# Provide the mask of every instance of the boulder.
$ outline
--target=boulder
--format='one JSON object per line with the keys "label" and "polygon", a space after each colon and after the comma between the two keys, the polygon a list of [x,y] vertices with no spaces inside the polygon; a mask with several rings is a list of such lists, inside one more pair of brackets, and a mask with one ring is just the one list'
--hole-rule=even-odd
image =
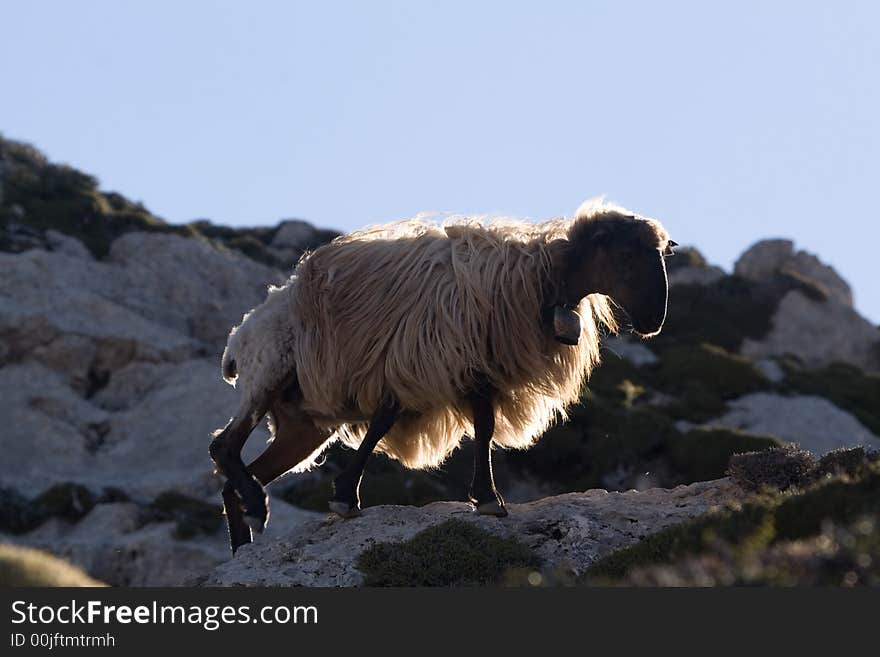
{"label": "boulder", "polygon": [[[175,522],[152,522],[143,506],[129,502],[97,504],[85,517],[74,523],[58,518],[52,518],[36,529],[22,536],[6,536],[5,540],[43,549],[74,564],[96,578],[113,586],[178,586],[200,578],[230,557],[228,541],[225,530],[184,540],[175,535]],[[272,500],[272,522],[265,535],[268,541],[283,531],[289,531],[317,514],[296,509],[280,500]]]}
{"label": "boulder", "polygon": [[[125,273],[105,264],[58,252],[52,253],[36,249],[15,255],[0,253],[0,365],[34,359],[51,369],[70,374],[72,381],[81,378],[94,365],[121,366],[131,360],[159,361],[164,360],[179,361],[205,349],[196,340],[159,324],[119,302],[124,296],[119,284]],[[96,363],[99,354],[104,362]]]}
{"label": "boulder", "polygon": [[786,441],[799,444],[803,448],[820,456],[836,448],[860,446],[880,449],[880,439],[849,413],[839,408],[825,398],[805,395],[788,397],[773,393],[759,392],[742,397],[729,403],[729,411],[720,418],[708,422],[706,426],[733,428],[756,434],[772,435]]}
{"label": "boulder", "polygon": [[303,253],[331,240],[339,234],[335,231],[317,228],[308,222],[295,220],[286,220],[281,223],[268,247],[269,252],[273,254],[278,260],[288,266],[294,266]]}
{"label": "boulder", "polygon": [[711,511],[742,495],[742,491],[727,479],[676,487],[672,490],[656,489],[618,493],[598,490],[560,495],[524,504],[509,504],[510,516],[501,519],[475,515],[467,503],[439,502],[420,507],[378,506],[365,509],[362,516],[348,520],[327,516],[306,521],[276,540],[261,540],[243,547],[235,556],[212,571],[201,583],[207,586],[356,586],[363,582],[363,574],[357,568],[358,556],[375,542],[403,542],[420,531],[451,519],[463,520],[497,535],[516,538],[534,551],[542,561],[542,570],[578,575],[597,559],[669,526]]}
{"label": "boulder", "polygon": [[848,284],[832,267],[821,262],[815,255],[802,251],[795,251],[793,241],[784,239],[761,240],[743,253],[735,264],[734,273],[744,278],[758,282],[766,281],[776,274],[788,274],[815,284],[832,299],[845,306],[852,307],[852,291]]}
{"label": "boulder", "polygon": [[722,268],[715,266],[705,266],[701,267],[693,266],[685,266],[668,271],[668,281],[670,286],[683,285],[711,285],[726,275]]}
{"label": "boulder", "polygon": [[657,356],[646,346],[639,340],[623,336],[607,337],[603,342],[602,349],[629,361],[634,365],[638,366],[656,363],[658,360]]}
{"label": "boulder", "polygon": [[812,299],[800,291],[791,289],[781,300],[772,318],[772,328],[766,336],[759,340],[746,338],[740,349],[741,355],[754,359],[790,355],[797,356],[807,367],[819,367],[836,361],[848,363],[869,371],[880,371],[880,330],[856,312],[852,307],[833,298],[823,301]]}
{"label": "boulder", "polygon": [[[0,462],[0,482],[33,496],[54,483],[72,481],[96,490],[106,487],[119,488],[131,496],[148,499],[170,489],[198,496],[214,495],[220,487],[207,451],[213,430],[223,426],[237,407],[237,393],[220,378],[215,359],[202,359],[162,365],[132,365],[113,374],[107,387],[91,399],[84,399],[67,386],[59,375],[35,363],[7,366],[0,380],[0,395],[8,425],[3,433],[4,457]],[[265,445],[269,433],[262,426],[254,432],[245,451],[245,459],[253,459]]]}
{"label": "boulder", "polygon": [[107,261],[122,270],[122,281],[114,289],[112,295],[114,301],[163,326],[211,346],[214,352],[222,350],[231,326],[240,322],[242,315],[265,299],[268,285],[283,283],[283,276],[276,270],[256,262],[235,251],[220,249],[205,240],[183,238],[177,235],[141,233],[127,233],[112,243]]}

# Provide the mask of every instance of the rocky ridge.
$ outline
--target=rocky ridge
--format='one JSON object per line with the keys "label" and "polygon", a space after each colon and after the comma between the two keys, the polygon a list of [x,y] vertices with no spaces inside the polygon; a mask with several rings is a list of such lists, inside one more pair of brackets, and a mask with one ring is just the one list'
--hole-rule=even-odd
{"label": "rocky ridge", "polygon": [[[409,472],[380,457],[371,463],[364,486],[365,516],[349,525],[329,523],[324,512],[331,477],[348,455],[336,447],[317,471],[287,478],[274,487],[272,532],[229,562],[217,499],[219,485],[206,454],[211,432],[226,421],[236,404],[236,392],[219,377],[219,355],[230,327],[263,298],[267,285],[282,282],[300,255],[336,234],[293,220],[270,228],[237,230],[194,221],[188,228],[169,225],[118,195],[99,191],[93,178],[50,162],[29,147],[0,139],[0,445],[0,531],[6,541],[42,548],[69,559],[109,584],[154,585],[188,582],[249,583],[272,579],[268,568],[312,560],[299,576],[285,565],[284,583],[357,583],[356,541],[408,539],[419,529],[461,517],[482,529],[535,542],[544,530],[529,538],[529,519],[561,526],[582,549],[568,566],[576,573],[593,559],[623,545],[624,517],[640,518],[631,540],[716,504],[730,454],[795,441],[819,454],[839,446],[880,447],[880,416],[877,411],[880,331],[854,311],[849,286],[828,266],[784,240],[761,241],[744,253],[730,275],[687,248],[670,262],[670,320],[659,339],[643,343],[624,337],[606,342],[603,361],[569,423],[554,428],[528,453],[498,453],[496,476],[521,517],[499,526],[468,515],[463,504],[438,500],[464,500],[470,465],[467,445],[438,472]],[[306,546],[335,544],[349,551],[320,565]],[[254,457],[267,437],[262,428],[249,441],[247,454]],[[639,492],[607,493],[596,488]],[[551,548],[539,552],[552,561]]]}

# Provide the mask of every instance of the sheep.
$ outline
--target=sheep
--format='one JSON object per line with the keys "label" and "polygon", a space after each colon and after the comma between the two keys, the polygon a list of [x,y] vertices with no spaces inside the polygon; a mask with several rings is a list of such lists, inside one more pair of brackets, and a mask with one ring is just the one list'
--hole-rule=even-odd
{"label": "sheep", "polygon": [[[241,391],[240,407],[224,429],[216,431],[209,453],[226,480],[222,495],[233,549],[252,540],[252,527],[261,532],[268,519],[268,499],[263,487],[285,473],[309,468],[333,439],[357,449],[353,459],[335,480],[330,510],[345,518],[360,514],[359,485],[367,459],[375,448],[412,469],[438,466],[468,434],[475,440],[475,464],[470,499],[477,513],[502,517],[508,513],[491,475],[491,446],[526,449],[579,398],[582,385],[599,361],[600,334],[617,332],[615,308],[623,309],[636,333],[646,338],[659,332],[665,319],[668,289],[664,260],[675,244],[660,223],[600,201],[583,204],[572,218],[533,223],[511,220],[452,219],[440,225],[418,218],[369,228],[341,237],[303,257],[284,286],[270,288],[266,301],[245,315],[231,332],[220,364],[224,379]],[[266,415],[272,439],[264,453],[246,468],[240,456],[246,438]]]}

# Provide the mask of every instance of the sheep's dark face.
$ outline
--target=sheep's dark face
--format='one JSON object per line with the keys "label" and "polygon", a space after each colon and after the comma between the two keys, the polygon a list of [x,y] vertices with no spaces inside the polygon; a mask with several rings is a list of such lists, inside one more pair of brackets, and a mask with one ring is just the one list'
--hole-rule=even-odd
{"label": "sheep's dark face", "polygon": [[666,316],[668,285],[664,259],[672,254],[676,243],[670,240],[661,225],[654,221],[614,213],[605,220],[589,225],[577,237],[576,257],[579,261],[572,268],[568,281],[569,289],[576,292],[578,297],[597,292],[609,296],[625,312],[634,331],[642,337],[651,337],[661,330]]}
{"label": "sheep's dark face", "polygon": [[649,337],[659,333],[665,321],[668,295],[668,286],[664,258],[672,254],[673,242],[668,242],[660,248],[647,248],[643,245],[635,244],[612,245],[609,249],[608,268],[610,275],[605,286],[605,293],[613,299],[627,314],[634,331],[642,337]]}

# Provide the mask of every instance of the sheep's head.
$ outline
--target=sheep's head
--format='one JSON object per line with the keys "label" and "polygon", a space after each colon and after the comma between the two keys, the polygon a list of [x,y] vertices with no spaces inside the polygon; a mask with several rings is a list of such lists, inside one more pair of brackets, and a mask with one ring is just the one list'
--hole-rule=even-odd
{"label": "sheep's head", "polygon": [[570,246],[567,254],[563,280],[568,296],[579,299],[589,294],[598,293],[609,296],[627,315],[634,331],[643,337],[650,337],[661,330],[666,314],[668,287],[664,259],[673,253],[672,249],[675,245],[659,222],[616,210],[603,209],[576,219],[569,234]]}

